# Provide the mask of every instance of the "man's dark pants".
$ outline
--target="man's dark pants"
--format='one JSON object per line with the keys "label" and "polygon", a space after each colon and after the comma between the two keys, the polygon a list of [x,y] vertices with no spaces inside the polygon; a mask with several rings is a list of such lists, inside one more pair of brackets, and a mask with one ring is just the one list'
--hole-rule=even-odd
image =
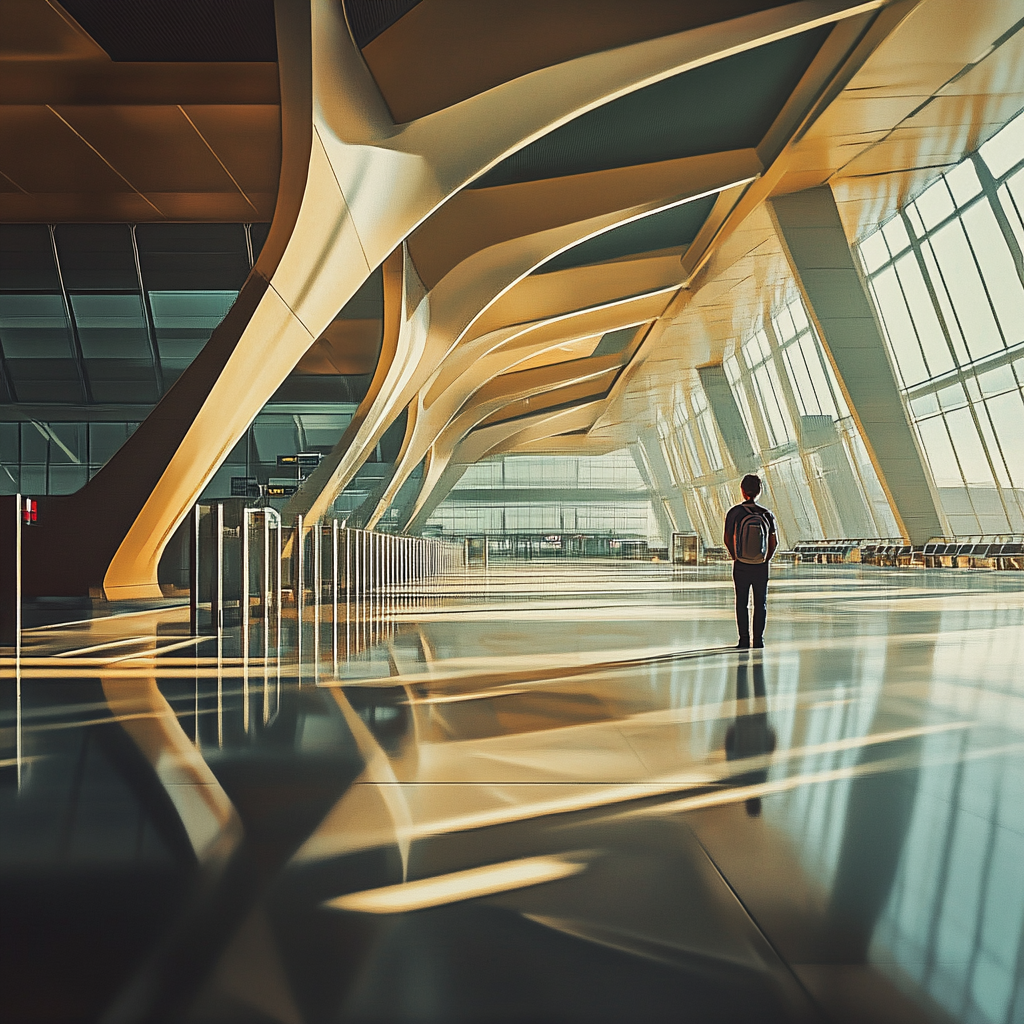
{"label": "man's dark pants", "polygon": [[751,638],[748,608],[749,591],[753,589],[754,603],[753,638],[755,643],[762,642],[766,619],[766,608],[769,567],[769,562],[753,564],[734,561],[733,568],[733,576],[736,598],[736,616],[740,642],[749,643]]}

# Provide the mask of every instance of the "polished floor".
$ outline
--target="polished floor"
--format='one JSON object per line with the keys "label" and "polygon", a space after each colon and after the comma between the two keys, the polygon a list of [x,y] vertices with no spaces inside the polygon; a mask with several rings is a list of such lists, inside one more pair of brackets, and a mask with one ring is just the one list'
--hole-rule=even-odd
{"label": "polished floor", "polygon": [[1024,591],[1019,573],[780,565],[772,575],[766,649],[737,652],[727,569],[619,562],[544,563],[482,568],[339,607],[308,608],[301,633],[286,609],[279,657],[275,623],[190,639],[184,607],[28,631],[20,659],[4,657],[0,737],[0,1020],[36,1022],[662,1021],[704,1022],[1024,1022]]}

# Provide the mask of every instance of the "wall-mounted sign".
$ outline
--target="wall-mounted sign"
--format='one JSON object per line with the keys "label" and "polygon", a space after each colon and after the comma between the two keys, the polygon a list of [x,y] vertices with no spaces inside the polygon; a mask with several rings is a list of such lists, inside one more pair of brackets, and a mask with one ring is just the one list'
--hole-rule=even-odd
{"label": "wall-mounted sign", "polygon": [[231,477],[231,497],[259,497],[260,493],[260,486],[256,477]]}
{"label": "wall-mounted sign", "polygon": [[267,488],[267,496],[272,498],[277,497],[289,497],[295,494],[298,488],[296,484],[270,484]]}
{"label": "wall-mounted sign", "polygon": [[299,467],[304,469],[317,467],[322,459],[321,453],[311,452],[301,452],[291,455],[277,455],[277,464],[279,467],[284,466]]}

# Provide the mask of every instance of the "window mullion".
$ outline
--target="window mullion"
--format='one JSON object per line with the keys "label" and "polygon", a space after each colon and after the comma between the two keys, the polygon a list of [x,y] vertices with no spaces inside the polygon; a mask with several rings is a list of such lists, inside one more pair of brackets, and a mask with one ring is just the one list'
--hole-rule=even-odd
{"label": "window mullion", "polygon": [[61,266],[55,231],[55,225],[51,224],[48,227],[53,258],[66,318],[71,335],[71,348],[73,358],[86,403],[91,405],[93,400],[90,382],[86,370],[77,323],[73,313]]}
{"label": "window mullion", "polygon": [[[831,493],[831,489],[826,481],[817,477],[811,452],[805,449],[801,439],[803,433],[801,417],[789,373],[784,363],[780,341],[770,316],[765,316],[764,329],[785,401],[796,435],[797,450],[807,485],[812,507],[821,531],[825,532],[825,523],[830,519],[834,519],[841,532],[842,528],[837,506],[839,496]],[[819,410],[822,404],[818,400]],[[791,340],[790,345],[797,343]]]}
{"label": "window mullion", "polygon": [[[955,367],[960,365],[948,326],[932,280],[927,267],[919,241],[907,216],[905,210],[901,210],[899,215],[904,223],[917,264],[922,277],[945,341]],[[919,338],[919,345],[922,349],[922,355],[927,366],[927,359],[924,354]],[[897,273],[897,279],[902,294],[903,288]],[[955,314],[955,305],[950,298],[950,304]],[[908,303],[907,307],[913,321],[913,314]],[[936,267],[940,266],[936,258]],[[917,323],[914,330],[917,331]],[[927,238],[931,235],[929,231]]]}
{"label": "window mullion", "polygon": [[998,195],[998,186],[987,166],[979,154],[975,153],[970,158],[974,164],[981,185],[1000,230],[1009,249],[1019,278],[1024,287],[1024,256]]}
{"label": "window mullion", "polygon": [[165,389],[161,359],[157,344],[155,322],[147,289],[143,280],[140,257],[136,233],[136,225],[132,224],[130,230],[135,269],[146,328],[147,337],[151,356],[158,396],[163,396]]}
{"label": "window mullion", "polygon": [[6,401],[13,403],[18,403],[17,394],[14,385],[13,378],[10,373],[5,354],[3,349],[2,342],[0,342],[0,382],[5,390],[6,396]]}
{"label": "window mullion", "polygon": [[[974,244],[965,224],[960,220],[960,227],[969,250],[974,261],[976,271],[981,282],[990,311],[992,315],[992,319],[1000,336],[1002,344],[1004,350],[1008,348],[1006,337],[1001,321],[993,300],[990,287],[977,256]],[[966,335],[964,337],[966,345]]]}

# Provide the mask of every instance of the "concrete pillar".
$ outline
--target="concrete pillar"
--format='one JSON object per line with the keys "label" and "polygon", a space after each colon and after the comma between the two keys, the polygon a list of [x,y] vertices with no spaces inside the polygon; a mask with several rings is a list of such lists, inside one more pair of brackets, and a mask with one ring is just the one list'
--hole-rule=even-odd
{"label": "concrete pillar", "polygon": [[849,246],[831,188],[822,186],[797,193],[776,197],[768,203],[784,249],[811,316],[905,539],[918,545],[946,532],[939,502],[901,398],[880,324]]}

